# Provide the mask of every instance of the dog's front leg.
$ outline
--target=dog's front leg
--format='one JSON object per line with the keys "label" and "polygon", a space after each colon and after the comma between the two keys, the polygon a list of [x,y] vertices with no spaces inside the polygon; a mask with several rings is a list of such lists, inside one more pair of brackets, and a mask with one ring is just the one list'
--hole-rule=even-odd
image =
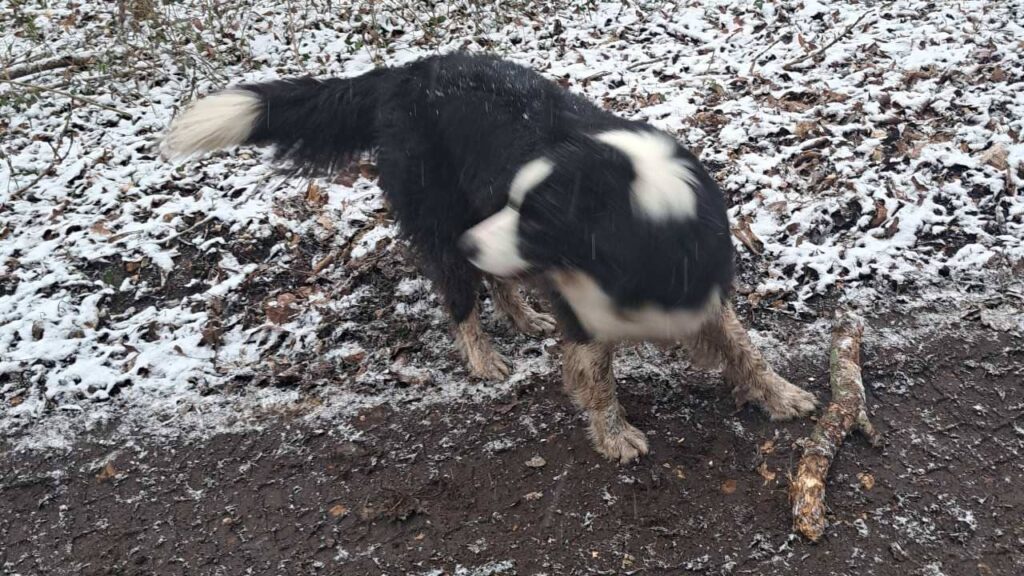
{"label": "dog's front leg", "polygon": [[537,311],[528,304],[519,292],[517,285],[512,280],[493,278],[490,281],[492,295],[496,308],[503,314],[523,333],[537,336],[546,335],[554,332],[556,325],[554,316]]}
{"label": "dog's front leg", "polygon": [[812,394],[792,384],[777,374],[766,362],[760,352],[751,342],[747,333],[737,318],[731,305],[725,305],[720,312],[705,322],[696,338],[690,344],[696,360],[707,367],[721,364],[725,380],[733,386],[733,394],[738,407],[750,402],[762,408],[774,420],[785,420],[810,413],[816,407],[816,399]]}
{"label": "dog's front leg", "polygon": [[613,461],[627,463],[648,452],[647,440],[644,434],[627,421],[625,411],[617,400],[612,364],[614,345],[591,342],[587,343],[567,342],[565,347],[563,371],[566,389],[576,404],[585,411],[589,420],[589,433],[597,451]]}

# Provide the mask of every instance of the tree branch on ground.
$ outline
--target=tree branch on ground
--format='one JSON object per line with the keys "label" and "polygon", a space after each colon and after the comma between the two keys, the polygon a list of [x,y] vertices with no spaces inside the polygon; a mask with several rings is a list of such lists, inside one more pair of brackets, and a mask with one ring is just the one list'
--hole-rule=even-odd
{"label": "tree branch on ground", "polygon": [[0,78],[8,80],[14,80],[37,73],[71,67],[81,67],[92,63],[95,57],[93,54],[85,54],[81,55],[71,55],[58,57],[44,60],[30,64],[8,68],[0,71]]}
{"label": "tree branch on ground", "polygon": [[868,419],[865,394],[860,365],[860,350],[864,327],[864,320],[850,311],[837,312],[833,327],[830,357],[830,382],[832,399],[810,436],[802,440],[803,454],[790,488],[790,498],[795,529],[815,543],[823,535],[825,527],[825,481],[832,462],[847,435],[854,430],[860,430],[874,447],[880,445],[882,439]]}

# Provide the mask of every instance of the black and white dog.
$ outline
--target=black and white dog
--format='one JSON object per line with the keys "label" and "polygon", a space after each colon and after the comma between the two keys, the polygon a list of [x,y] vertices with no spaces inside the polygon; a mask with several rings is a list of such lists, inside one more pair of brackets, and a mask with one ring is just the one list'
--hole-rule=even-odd
{"label": "black and white dog", "polygon": [[722,366],[738,403],[754,402],[775,419],[793,418],[814,409],[815,397],[776,375],[751,343],[728,303],[733,275],[733,251],[722,193],[696,158],[666,134],[646,124],[624,120],[557,86],[529,69],[492,57],[459,53],[427,58],[401,67],[381,69],[354,78],[296,79],[243,85],[199,99],[176,118],[160,147],[165,157],[174,158],[236,145],[276,145],[277,159],[304,174],[329,172],[361,151],[377,150],[381,186],[404,235],[422,258],[426,274],[440,292],[455,324],[455,339],[474,376],[503,379],[510,367],[481,330],[476,304],[484,276],[488,278],[496,306],[521,329],[536,333],[553,330],[555,319],[532,309],[520,296],[515,281],[529,278],[546,290],[565,340],[564,381],[569,394],[587,412],[594,446],[607,457],[625,463],[648,451],[645,435],[628,423],[615,394],[612,359],[616,342],[635,340],[685,343],[704,365]]}

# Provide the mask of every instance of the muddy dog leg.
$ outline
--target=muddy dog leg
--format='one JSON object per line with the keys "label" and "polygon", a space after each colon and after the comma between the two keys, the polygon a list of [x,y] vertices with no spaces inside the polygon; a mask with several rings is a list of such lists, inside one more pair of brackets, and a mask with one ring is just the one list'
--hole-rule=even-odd
{"label": "muddy dog leg", "polygon": [[525,300],[520,293],[516,284],[511,281],[492,277],[489,282],[493,299],[497,309],[503,314],[521,331],[527,334],[538,336],[553,333],[556,324],[555,318],[551,315],[534,310]]}
{"label": "muddy dog leg", "polygon": [[479,316],[478,310],[475,306],[464,319],[456,323],[455,330],[455,343],[468,365],[472,375],[477,378],[493,380],[504,380],[512,371],[509,362],[493,348],[489,337],[483,331]]}
{"label": "muddy dog leg", "polygon": [[733,386],[733,395],[739,408],[749,402],[762,408],[774,420],[785,420],[810,413],[816,407],[816,399],[812,394],[790,383],[775,373],[752,342],[737,318],[731,305],[722,306],[721,313],[715,314],[706,321],[698,334],[690,343],[695,360],[706,367],[715,367],[721,365],[725,380]]}
{"label": "muddy dog leg", "polygon": [[589,432],[596,450],[611,460],[626,463],[648,452],[646,436],[626,420],[626,415],[616,396],[612,360],[615,347],[609,344],[566,342],[563,363],[564,380],[567,391],[577,405],[586,411],[589,422]]}

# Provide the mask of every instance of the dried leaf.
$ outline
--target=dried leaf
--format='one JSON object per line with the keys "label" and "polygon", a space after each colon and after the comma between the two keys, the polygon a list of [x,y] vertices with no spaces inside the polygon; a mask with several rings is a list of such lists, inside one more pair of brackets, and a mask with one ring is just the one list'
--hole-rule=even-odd
{"label": "dried leaf", "polygon": [[373,163],[364,161],[359,163],[358,167],[360,175],[367,180],[373,180],[377,178],[379,173],[377,166]]}
{"label": "dried leaf", "polygon": [[749,217],[743,217],[738,220],[737,226],[732,228],[732,234],[751,252],[759,256],[763,253],[763,243],[753,232],[750,227],[750,221]]}
{"label": "dried leaf", "polygon": [[101,470],[96,476],[97,480],[101,481],[105,481],[113,478],[117,475],[117,471],[112,463],[108,462]]}
{"label": "dried leaf", "polygon": [[336,518],[344,516],[348,514],[349,510],[348,508],[341,504],[336,504],[330,508],[329,508],[328,512],[332,517]]}
{"label": "dried leaf", "polygon": [[803,139],[817,132],[817,123],[805,121],[803,122],[798,122],[794,128],[793,133],[799,138]]}
{"label": "dried leaf", "polygon": [[775,448],[775,444],[773,440],[766,440],[759,448],[760,453],[765,455],[773,453]]}
{"label": "dried leaf", "polygon": [[310,181],[307,187],[305,198],[307,203],[314,207],[319,208],[325,205],[328,200],[328,194],[324,192],[320,186],[314,181]]}
{"label": "dried leaf", "polygon": [[869,491],[873,488],[875,484],[875,480],[872,474],[866,472],[862,472],[857,475],[858,479],[863,490]]}
{"label": "dried leaf", "polygon": [[736,491],[737,487],[737,481],[732,479],[727,479],[721,485],[720,489],[723,494],[730,495]]}
{"label": "dried leaf", "polygon": [[366,358],[366,351],[359,347],[353,347],[353,348],[344,350],[341,354],[341,359],[347,364],[353,364],[351,365],[359,364]]}
{"label": "dried leaf", "polygon": [[888,211],[883,200],[879,199],[875,199],[875,212],[873,217],[869,224],[869,228],[875,228],[881,225],[888,217]]}
{"label": "dried leaf", "polygon": [[889,225],[885,229],[880,238],[888,239],[893,237],[898,230],[900,221],[899,216],[893,218]]}
{"label": "dried leaf", "polygon": [[113,233],[107,228],[105,220],[102,219],[90,226],[90,231],[94,234],[104,237],[110,237]]}
{"label": "dried leaf", "polygon": [[982,153],[980,157],[981,161],[999,170],[1007,170],[1009,166],[1008,161],[1008,151],[1003,143],[997,143]]}
{"label": "dried leaf", "polygon": [[776,479],[777,473],[769,469],[766,462],[762,462],[757,470],[763,479],[766,485]]}
{"label": "dried leaf", "polygon": [[294,305],[297,300],[296,295],[289,293],[279,294],[276,299],[268,301],[264,304],[264,311],[269,321],[275,324],[284,324],[290,321],[297,315],[299,311]]}
{"label": "dried leaf", "polygon": [[426,386],[433,382],[432,376],[425,370],[406,365],[402,362],[398,362],[391,366],[391,371],[395,376],[398,381],[404,384],[412,386]]}
{"label": "dried leaf", "polygon": [[215,323],[211,322],[204,327],[201,332],[202,336],[199,344],[204,346],[217,347],[222,343],[222,334],[223,330]]}

